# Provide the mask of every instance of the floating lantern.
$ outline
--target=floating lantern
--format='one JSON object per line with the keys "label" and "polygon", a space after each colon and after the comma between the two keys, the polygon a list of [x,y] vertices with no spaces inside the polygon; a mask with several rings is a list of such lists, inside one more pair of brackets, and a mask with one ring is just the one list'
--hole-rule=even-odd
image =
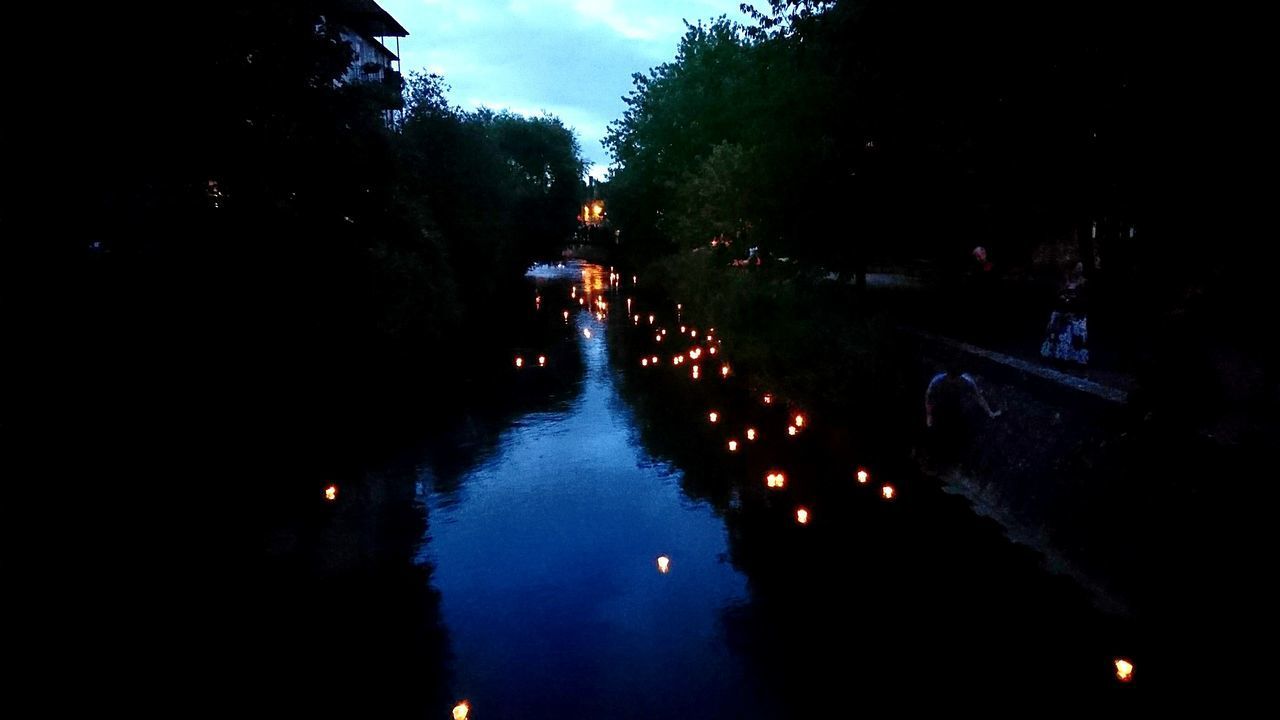
{"label": "floating lantern", "polygon": [[642,358],[642,366],[646,368],[649,364],[649,362],[648,358],[644,358],[643,360]]}
{"label": "floating lantern", "polygon": [[666,336],[667,334],[667,332],[665,328],[663,329],[661,329],[661,335]]}
{"label": "floating lantern", "polygon": [[581,307],[585,305],[585,299],[583,298],[578,298],[578,301]]}
{"label": "floating lantern", "polygon": [[452,713],[453,720],[467,720],[469,713],[469,702],[465,701],[460,702],[453,708]]}
{"label": "floating lantern", "polygon": [[861,484],[866,484],[869,480],[869,474],[864,468],[859,468],[856,474],[857,481]]}
{"label": "floating lantern", "polygon": [[670,561],[669,557],[662,555],[657,558],[657,566],[660,573],[665,574],[669,573]]}
{"label": "floating lantern", "polygon": [[715,355],[717,351],[716,347],[713,346],[708,349],[709,354],[714,355]]}
{"label": "floating lantern", "polygon": [[730,440],[728,443],[728,450],[731,452],[736,452],[739,443],[735,440]]}
{"label": "floating lantern", "polygon": [[784,488],[786,480],[785,475],[781,472],[774,473],[768,473],[766,476],[766,487],[779,489]]}
{"label": "floating lantern", "polygon": [[896,492],[895,488],[891,485],[886,484],[882,488],[881,492],[884,499],[888,500],[892,500],[895,496]]}
{"label": "floating lantern", "polygon": [[655,342],[661,342],[662,338],[662,336],[659,332],[659,334],[655,334]]}
{"label": "floating lantern", "polygon": [[714,338],[711,337],[713,336],[709,334],[707,335],[706,336],[706,341],[709,342]]}
{"label": "floating lantern", "polygon": [[576,286],[572,287],[571,288],[571,298],[576,298]]}
{"label": "floating lantern", "polygon": [[762,399],[763,399],[763,403],[767,405],[772,403],[774,397],[770,394],[765,394]]}
{"label": "floating lantern", "polygon": [[684,326],[681,326],[680,330],[681,334],[685,333],[687,330],[688,329]]}
{"label": "floating lantern", "polygon": [[659,360],[659,357],[655,355],[655,356],[652,357],[651,361],[654,365],[658,364]]}
{"label": "floating lantern", "polygon": [[584,328],[583,333],[584,337],[588,339],[592,338],[591,332],[589,328]]}
{"label": "floating lantern", "polygon": [[517,369],[522,368],[523,364],[523,357],[516,356],[514,363]]}
{"label": "floating lantern", "polygon": [[794,425],[797,427],[803,427],[805,423],[805,419],[802,414],[798,414],[795,416]]}
{"label": "floating lantern", "polygon": [[1133,664],[1124,658],[1119,658],[1114,661],[1116,676],[1120,682],[1130,682],[1133,676],[1134,668]]}
{"label": "floating lantern", "polygon": [[638,324],[640,317],[639,315],[635,315],[634,318],[634,324]]}
{"label": "floating lantern", "polygon": [[810,514],[808,510],[802,507],[801,507],[796,510],[796,520],[799,524],[804,525],[808,524],[810,518]]}
{"label": "floating lantern", "polygon": [[701,353],[700,349],[694,349],[689,351],[688,355],[691,360],[695,360],[699,357]]}
{"label": "floating lantern", "polygon": [[730,367],[726,364],[721,367],[721,376],[727,378],[730,373]]}
{"label": "floating lantern", "polygon": [[565,310],[566,311],[563,311],[562,315],[565,321],[567,322],[569,315],[569,311]]}
{"label": "floating lantern", "polygon": [[756,430],[753,428],[747,428],[746,434],[747,440],[752,441],[756,440]]}
{"label": "floating lantern", "polygon": [[655,316],[651,313],[648,317],[648,321],[651,325],[653,324],[655,320]]}
{"label": "floating lantern", "polygon": [[713,411],[708,414],[709,421],[712,423],[716,423],[719,418],[718,412]]}
{"label": "floating lantern", "polygon": [[700,370],[699,366],[695,365],[692,368],[692,379],[699,379]]}
{"label": "floating lantern", "polygon": [[331,502],[336,500],[338,489],[336,485],[329,485],[324,490],[324,496],[326,500]]}
{"label": "floating lantern", "polygon": [[791,424],[788,428],[788,436],[797,436],[797,427]]}
{"label": "floating lantern", "polygon": [[697,331],[695,330],[690,330],[690,336],[696,339],[697,335]]}

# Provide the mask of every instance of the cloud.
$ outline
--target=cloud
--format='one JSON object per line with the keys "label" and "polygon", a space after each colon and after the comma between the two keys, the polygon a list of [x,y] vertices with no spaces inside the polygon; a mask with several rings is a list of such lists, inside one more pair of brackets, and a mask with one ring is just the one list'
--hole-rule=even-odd
{"label": "cloud", "polygon": [[642,72],[673,57],[684,28],[681,21],[725,15],[739,17],[737,0],[381,0],[380,4],[409,30],[410,36],[400,40],[403,71],[430,71],[443,75],[451,89],[450,100],[471,109],[479,105],[537,115],[548,110],[577,131],[585,160],[595,166],[603,166],[609,159],[601,141],[609,123],[626,111],[621,98],[631,90],[631,73]]}

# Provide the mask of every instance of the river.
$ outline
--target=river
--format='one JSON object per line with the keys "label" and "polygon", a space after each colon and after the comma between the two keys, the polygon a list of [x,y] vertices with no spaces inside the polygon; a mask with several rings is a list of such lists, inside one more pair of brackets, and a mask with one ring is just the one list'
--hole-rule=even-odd
{"label": "river", "polygon": [[[418,469],[418,502],[430,522],[416,557],[440,598],[440,622],[449,641],[449,687],[481,718],[604,717],[792,717],[871,696],[963,688],[978,693],[1033,688],[1055,693],[1116,692],[1113,661],[1125,651],[1120,623],[1093,609],[1086,592],[1046,570],[1038,555],[1007,540],[993,522],[977,517],[962,500],[883,459],[862,458],[875,476],[860,484],[833,429],[801,425],[794,437],[782,430],[801,412],[761,398],[745,379],[719,377],[722,364],[732,367],[730,339],[676,336],[690,309],[646,306],[633,281],[598,266],[573,263],[531,270],[530,308],[537,327],[515,351],[510,372],[547,401],[508,420],[466,466],[443,474],[427,460]],[[700,349],[699,357],[675,364],[688,345]],[[774,472],[787,477],[783,488],[767,487]],[[893,468],[901,477],[881,477],[879,468]]]}

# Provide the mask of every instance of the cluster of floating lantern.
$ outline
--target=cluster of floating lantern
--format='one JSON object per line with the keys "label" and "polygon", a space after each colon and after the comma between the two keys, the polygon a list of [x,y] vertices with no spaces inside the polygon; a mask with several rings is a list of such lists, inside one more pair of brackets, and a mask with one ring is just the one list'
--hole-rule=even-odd
{"label": "cluster of floating lantern", "polygon": [[[1134,664],[1126,658],[1117,658],[1113,660],[1116,680],[1125,684],[1133,680]],[[809,424],[809,419],[802,413],[794,413],[787,426],[787,436],[796,438]],[[765,479],[766,487],[773,490],[784,490],[787,484],[786,474],[779,470],[767,472]],[[672,356],[672,365],[681,365],[685,360],[698,361],[705,348],[694,346],[688,352]],[[707,355],[716,356],[722,341],[714,339],[715,328],[710,328],[704,336]],[[805,527],[813,520],[811,509],[796,505],[794,512],[795,523]],[[879,493],[884,501],[894,501],[900,493],[891,483],[880,484]],[[587,274],[584,270],[584,290],[586,298],[578,297],[576,286],[571,288],[570,299],[577,299],[579,305],[584,305],[592,287]],[[470,710],[470,703],[462,700],[453,709],[454,720],[467,720]],[[871,473],[864,467],[858,467],[853,475],[858,485],[871,485]],[[592,304],[597,308],[596,319],[603,322],[609,305],[603,298],[597,296]],[[634,325],[639,325],[644,315],[634,312],[634,298],[627,297],[626,302],[627,313]],[[668,555],[659,555],[655,561],[659,573],[668,575],[672,561]],[[641,358],[641,367],[656,367],[662,364],[658,355]],[[744,430],[745,441],[752,442],[759,440],[760,436],[756,428],[747,426]],[[699,336],[696,328],[679,325],[680,335],[688,334],[696,343]],[[331,485],[324,490],[325,500],[332,502],[337,499],[337,486]],[[740,442],[735,438],[725,440],[728,453],[738,453]],[[733,373],[729,363],[721,363],[719,370],[721,377],[726,379]],[[609,276],[610,285],[616,287],[621,281],[622,276],[611,268]],[[760,401],[767,406],[774,405],[774,394],[766,392],[760,396]],[[719,424],[722,416],[713,410],[706,415],[711,424]],[[661,343],[668,330],[660,327],[654,335],[655,343]],[[691,364],[691,379],[700,379],[700,364]],[[537,357],[538,367],[546,367],[546,356],[541,355]],[[656,314],[647,314],[648,325],[656,324]],[[523,368],[524,359],[517,356],[514,363],[517,368]],[[535,306],[541,310],[541,294],[535,294]],[[589,340],[592,336],[590,328],[583,328],[583,336]],[[676,307],[678,322],[684,306],[678,303]],[[562,317],[567,325],[569,319],[569,310],[563,310]],[[603,289],[597,273],[596,280],[596,290]],[[638,278],[633,275],[631,284],[638,285]]]}

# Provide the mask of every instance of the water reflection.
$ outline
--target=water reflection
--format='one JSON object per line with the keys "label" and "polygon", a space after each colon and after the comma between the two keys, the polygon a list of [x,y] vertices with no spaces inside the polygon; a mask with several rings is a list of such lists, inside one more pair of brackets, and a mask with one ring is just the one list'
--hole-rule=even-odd
{"label": "water reflection", "polygon": [[[748,599],[745,577],[724,561],[729,549],[726,529],[711,506],[691,501],[681,491],[681,471],[650,456],[639,442],[634,414],[618,397],[608,359],[610,333],[575,333],[585,371],[574,399],[563,409],[525,414],[499,435],[489,454],[459,476],[455,491],[428,493],[427,506],[433,522],[418,559],[434,566],[433,584],[441,594],[441,612],[455,655],[453,686],[488,717],[770,717],[745,681],[743,665],[727,644],[721,618]],[[580,270],[586,289],[604,290],[604,274],[588,265]],[[583,331],[599,321],[583,310],[573,320]]]}

